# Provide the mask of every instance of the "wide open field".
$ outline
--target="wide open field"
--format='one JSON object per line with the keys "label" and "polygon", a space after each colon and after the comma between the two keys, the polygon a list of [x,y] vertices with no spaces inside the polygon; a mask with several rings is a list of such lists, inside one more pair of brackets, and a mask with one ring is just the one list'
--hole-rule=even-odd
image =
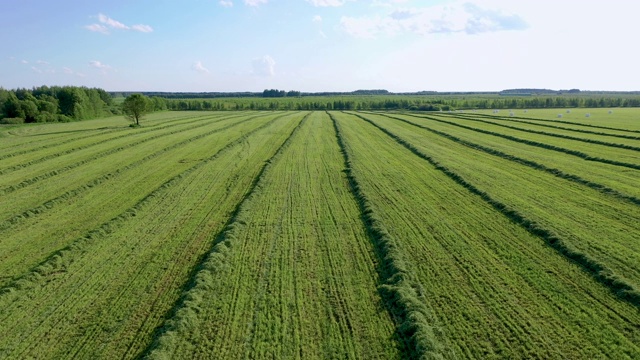
{"label": "wide open field", "polygon": [[141,128],[130,128],[122,117],[76,123],[0,128],[0,358],[72,359],[123,358],[183,359],[200,358],[245,359],[543,358],[547,359],[640,358],[640,110],[627,109],[576,115],[578,111],[498,113],[252,112],[167,112],[150,115]]}

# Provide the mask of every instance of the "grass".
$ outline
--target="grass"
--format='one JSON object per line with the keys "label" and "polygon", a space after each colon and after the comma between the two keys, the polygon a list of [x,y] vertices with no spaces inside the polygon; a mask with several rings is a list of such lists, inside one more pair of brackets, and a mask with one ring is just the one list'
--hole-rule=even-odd
{"label": "grass", "polygon": [[501,113],[247,112],[167,112],[151,114],[140,128],[130,128],[122,116],[65,124],[27,125],[0,129],[0,358],[289,358],[446,359],[469,358],[635,358],[640,356],[640,267],[640,189],[640,158],[635,150],[638,126],[632,109],[616,109],[612,115],[600,108],[587,120],[574,109],[558,120],[552,112],[532,110],[512,118]]}
{"label": "grass", "polygon": [[150,352],[149,358],[192,358],[204,353],[214,353],[223,358],[399,358],[399,349],[393,338],[393,323],[381,304],[376,289],[375,255],[358,215],[357,205],[345,185],[346,180],[341,172],[340,152],[336,142],[328,142],[334,130],[325,114],[315,113],[303,121],[280,150],[269,162],[249,196],[239,206],[237,213],[197,273],[194,284]]}
{"label": "grass", "polygon": [[[505,216],[501,215],[479,195],[472,192],[453,176],[448,163],[427,161],[372,124],[351,115],[337,114],[348,146],[353,154],[352,165],[359,173],[361,188],[372,203],[372,210],[386,227],[399,246],[404,258],[413,265],[414,275],[421,283],[426,304],[437,318],[430,324],[444,332],[445,357],[497,357],[590,358],[604,356],[627,356],[638,351],[635,331],[626,331],[638,324],[636,306],[620,300],[575,263],[560,255],[542,239]],[[390,120],[381,126],[410,139],[427,137],[416,128],[400,133],[398,123]],[[435,146],[433,138],[423,140],[431,154],[439,154],[447,149]],[[612,327],[597,335],[601,326]],[[610,322],[614,314],[626,314]],[[601,342],[597,338],[601,336],[610,338]],[[375,123],[382,124],[382,119],[376,118]],[[628,344],[617,348],[621,342]]]}

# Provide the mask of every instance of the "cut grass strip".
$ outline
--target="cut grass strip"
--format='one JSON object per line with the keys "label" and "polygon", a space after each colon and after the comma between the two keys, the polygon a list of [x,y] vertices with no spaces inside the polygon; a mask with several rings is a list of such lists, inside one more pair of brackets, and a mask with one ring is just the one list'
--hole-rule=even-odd
{"label": "cut grass strip", "polygon": [[[474,149],[533,168],[533,169],[540,170],[560,178],[574,182],[591,188],[599,191],[605,194],[610,195],[640,206],[640,198],[633,196],[627,195],[607,186],[594,182],[585,179],[573,174],[569,174],[558,169],[549,167],[537,162],[509,154],[503,152],[490,147],[484,146],[468,141],[462,139],[456,136],[441,131],[435,130],[423,125],[414,123],[405,119],[396,116],[385,114],[384,116],[424,129],[430,132]],[[352,114],[365,120],[360,114]]]}
{"label": "cut grass strip", "polygon": [[608,266],[598,259],[578,249],[565,239],[553,231],[544,227],[534,220],[529,218],[518,210],[499,201],[486,192],[479,189],[460,175],[442,164],[433,157],[427,154],[409,142],[387,129],[364,117],[359,117],[380,130],[412,152],[427,161],[450,178],[474,194],[479,196],[496,210],[511,220],[520,225],[530,233],[540,238],[564,256],[578,264],[594,276],[594,278],[609,288],[622,299],[628,301],[636,307],[640,307],[640,290],[621,274],[616,273]]}
{"label": "cut grass strip", "polygon": [[578,157],[585,160],[613,165],[623,167],[640,170],[640,164],[628,163],[615,160],[608,158],[604,158],[590,155],[582,151],[574,150],[569,148],[556,146],[538,141],[530,140],[506,134],[465,125],[456,122],[444,120],[431,116],[424,116],[410,115],[415,117],[439,122],[469,130],[472,130],[481,133],[495,136],[533,146],[564,153]]}

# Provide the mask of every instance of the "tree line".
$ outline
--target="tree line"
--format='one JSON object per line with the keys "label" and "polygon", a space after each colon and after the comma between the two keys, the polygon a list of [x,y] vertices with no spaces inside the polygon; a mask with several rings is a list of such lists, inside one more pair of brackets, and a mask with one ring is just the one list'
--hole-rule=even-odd
{"label": "tree line", "polygon": [[43,86],[31,89],[23,89],[7,90],[0,88],[0,123],[65,122],[89,119],[112,114],[114,106],[112,98],[106,91],[96,88],[65,86],[61,87],[57,86],[52,87]]}
{"label": "tree line", "polygon": [[456,109],[524,109],[547,108],[601,108],[624,107],[640,107],[640,96],[613,97],[601,96],[546,96],[512,97],[493,96],[489,97],[473,96],[408,96],[391,95],[387,96],[320,96],[310,97],[244,98],[212,99],[167,99],[167,109],[184,111],[191,110],[327,110],[398,110],[421,111],[446,111]]}

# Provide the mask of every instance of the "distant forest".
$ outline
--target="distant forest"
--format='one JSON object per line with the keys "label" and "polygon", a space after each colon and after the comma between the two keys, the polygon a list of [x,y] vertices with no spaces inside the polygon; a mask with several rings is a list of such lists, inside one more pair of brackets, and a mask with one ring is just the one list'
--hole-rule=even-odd
{"label": "distant forest", "polygon": [[[604,92],[582,91],[578,89],[562,90],[534,89],[511,89],[498,92],[445,92],[425,91],[410,93],[392,93],[386,90],[358,90],[350,92],[333,92],[307,93],[291,90],[266,89],[262,92],[242,92],[224,93],[220,92],[190,93],[168,92],[142,92],[149,100],[150,111],[173,110],[206,110],[210,111],[235,110],[397,110],[420,111],[444,111],[462,109],[584,108],[640,107],[640,92]],[[121,114],[120,102],[132,92],[108,92],[103,89],[67,86],[42,86],[37,88],[8,90],[0,88],[0,124],[13,124],[37,122],[68,122]]]}
{"label": "distant forest", "polygon": [[[113,96],[104,89],[68,86],[42,86],[31,89],[23,89],[7,90],[0,88],[0,124],[14,124],[40,122],[66,122],[92,119],[104,116],[116,115],[121,113],[120,106],[114,102]],[[153,97],[149,103],[154,107],[150,110],[167,110],[166,99]]]}

